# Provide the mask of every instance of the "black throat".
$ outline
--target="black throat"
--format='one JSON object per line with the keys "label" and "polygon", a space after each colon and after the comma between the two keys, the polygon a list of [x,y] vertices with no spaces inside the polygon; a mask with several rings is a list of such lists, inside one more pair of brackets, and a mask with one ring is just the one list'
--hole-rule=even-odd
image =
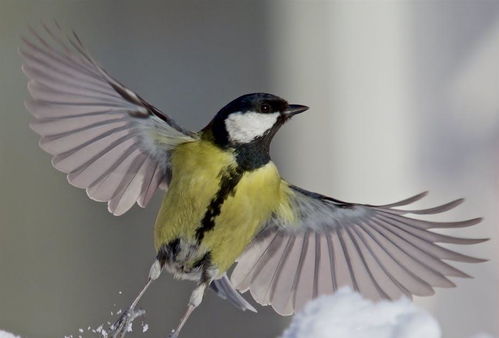
{"label": "black throat", "polygon": [[269,152],[269,145],[265,144],[262,140],[253,140],[252,142],[243,144],[236,145],[234,148],[237,163],[240,168],[246,171],[251,171],[259,168],[267,164],[271,160]]}

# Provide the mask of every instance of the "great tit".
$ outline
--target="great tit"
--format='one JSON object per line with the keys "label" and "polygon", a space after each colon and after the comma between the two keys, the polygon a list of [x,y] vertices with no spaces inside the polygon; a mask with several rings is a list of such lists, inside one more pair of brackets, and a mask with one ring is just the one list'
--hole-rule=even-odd
{"label": "great tit", "polygon": [[[112,327],[111,337],[123,337],[135,314],[134,309],[148,286],[165,269],[177,278],[195,281],[196,286],[189,300],[187,310],[171,336],[176,337],[192,312],[201,302],[205,290],[209,285],[221,296],[242,310],[256,311],[239,293],[249,290],[258,304],[271,305],[280,315],[291,315],[311,299],[347,285],[372,299],[395,299],[401,296],[426,296],[434,293],[434,287],[452,287],[456,285],[446,277],[470,277],[444,261],[479,262],[483,260],[452,251],[435,243],[472,244],[487,240],[458,238],[433,232],[428,229],[465,227],[480,223],[480,218],[454,222],[435,222],[411,218],[405,215],[432,215],[452,209],[464,201],[460,199],[436,207],[420,210],[407,210],[406,206],[425,197],[423,193],[392,204],[370,205],[345,202],[297,187],[281,177],[269,154],[270,142],[281,126],[292,117],[307,110],[306,106],[290,104],[278,96],[262,93],[244,95],[225,105],[201,131],[195,133],[182,128],[170,117],[116,80],[93,59],[76,34],[67,35],[58,26],[41,34],[31,29],[31,39],[24,39],[20,52],[24,60],[22,68],[29,79],[28,88],[31,97],[25,104],[34,117],[31,128],[41,136],[40,147],[52,155],[52,166],[66,174],[70,184],[85,189],[91,199],[107,203],[109,211],[115,215],[122,215],[135,204],[144,208],[159,188],[166,191],[154,228],[154,244],[157,254],[150,269],[146,284],[137,297]],[[226,272],[237,262],[230,279]]]}

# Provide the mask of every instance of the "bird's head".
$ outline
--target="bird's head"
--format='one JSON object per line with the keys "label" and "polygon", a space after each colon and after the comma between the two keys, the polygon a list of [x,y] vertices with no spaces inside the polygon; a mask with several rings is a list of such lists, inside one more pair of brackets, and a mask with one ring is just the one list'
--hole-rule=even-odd
{"label": "bird's head", "polygon": [[280,127],[293,116],[307,110],[308,106],[290,104],[285,100],[272,94],[262,93],[255,93],[241,96],[228,104],[219,111],[210,123],[204,130],[210,130],[216,143],[221,146],[226,147],[234,147],[243,146],[249,144],[260,144],[268,147],[272,138]]}

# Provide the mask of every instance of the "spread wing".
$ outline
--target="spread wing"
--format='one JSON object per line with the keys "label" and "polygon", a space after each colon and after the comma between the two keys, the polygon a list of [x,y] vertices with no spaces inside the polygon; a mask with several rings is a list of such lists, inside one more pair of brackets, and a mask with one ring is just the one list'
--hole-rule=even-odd
{"label": "spread wing", "polygon": [[30,127],[41,136],[40,147],[53,156],[52,163],[55,168],[67,174],[68,181],[74,186],[85,189],[91,199],[108,203],[108,210],[115,215],[123,214],[137,202],[141,207],[145,206],[159,186],[167,186],[169,172],[168,151],[180,143],[194,141],[196,135],[179,127],[173,120],[116,80],[95,62],[76,35],[68,36],[57,26],[55,32],[45,27],[45,37],[31,29],[31,39],[24,38],[20,52],[24,60],[22,69],[29,79],[28,88],[31,98],[26,101],[26,106],[35,118]]}
{"label": "spread wing", "polygon": [[480,218],[456,222],[433,222],[410,218],[405,214],[430,215],[447,211],[462,203],[462,199],[429,209],[419,210],[397,209],[425,197],[424,193],[393,204],[378,206],[346,203],[293,186],[289,186],[290,204],[295,214],[294,220],[290,221],[278,216],[272,218],[239,259],[231,278],[234,287],[243,292],[249,289],[256,301],[263,305],[271,305],[279,314],[290,315],[303,306],[305,302],[322,294],[331,293],[343,286],[348,286],[372,299],[395,299],[403,295],[410,297],[414,295],[423,296],[434,294],[433,287],[451,287],[455,286],[447,277],[470,277],[443,261],[480,262],[484,260],[463,255],[440,246],[435,243],[472,244],[482,242],[486,239],[465,239],[448,236],[429,231],[434,228],[451,228],[471,226],[480,222]]}

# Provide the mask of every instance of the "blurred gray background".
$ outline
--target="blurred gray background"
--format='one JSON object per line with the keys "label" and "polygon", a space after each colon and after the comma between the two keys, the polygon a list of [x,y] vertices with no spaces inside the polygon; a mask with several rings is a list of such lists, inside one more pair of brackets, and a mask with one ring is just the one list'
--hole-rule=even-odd
{"label": "blurred gray background", "polygon": [[[498,255],[499,159],[499,1],[215,1],[52,1],[0,0],[0,231],[0,328],[27,337],[60,337],[113,320],[110,312],[125,307],[142,285],[153,257],[152,227],[162,194],[158,195],[146,210],[136,207],[120,218],[109,215],[104,205],[89,200],[84,192],[67,184],[64,175],[51,168],[49,156],[37,148],[37,137],[28,128],[29,116],[23,106],[26,91],[17,50],[20,34],[27,34],[27,27],[54,20],[77,31],[94,55],[117,78],[174,117],[183,127],[201,129],[222,105],[243,93],[261,91],[276,93],[294,103],[308,104],[312,110],[289,123],[278,135],[271,152],[284,177],[301,186],[345,200],[368,203],[389,203],[430,188],[431,195],[419,205],[428,206],[465,196],[467,204],[439,219],[448,220],[485,216],[485,221],[474,229],[456,229],[452,235],[493,238],[483,245],[460,248],[465,253],[492,259],[487,264],[458,266],[476,278],[456,281],[459,288],[438,290],[435,297],[415,300],[435,315],[443,327],[444,337],[462,338],[481,331],[499,335]],[[240,312],[210,292],[186,326],[183,337],[277,337],[289,321],[260,306],[258,314]],[[148,311],[145,320],[150,328],[147,333],[134,332],[133,337],[162,337],[177,323],[194,284],[174,280],[165,273],[146,295],[141,305]]]}

